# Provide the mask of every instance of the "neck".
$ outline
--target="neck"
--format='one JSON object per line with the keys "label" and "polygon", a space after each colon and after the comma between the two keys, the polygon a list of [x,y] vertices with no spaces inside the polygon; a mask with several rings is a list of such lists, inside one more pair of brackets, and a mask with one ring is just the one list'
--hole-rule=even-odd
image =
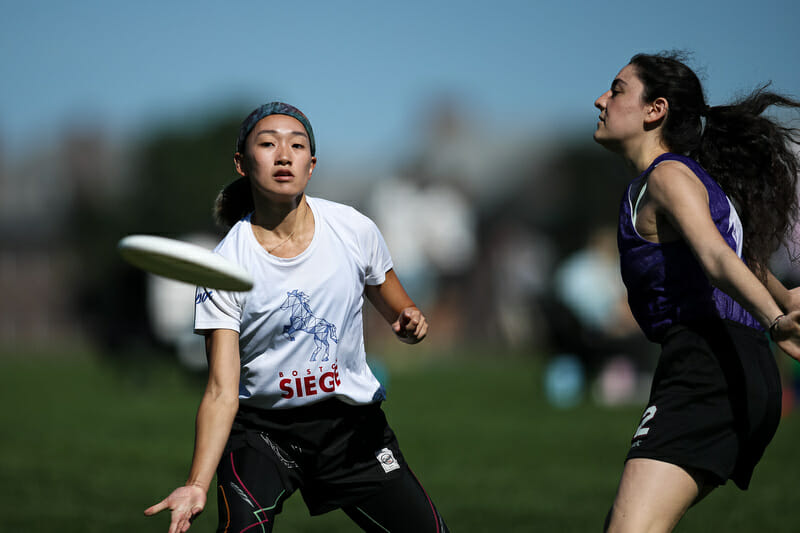
{"label": "neck", "polygon": [[670,151],[658,138],[647,137],[643,142],[635,146],[630,147],[623,151],[623,156],[630,167],[638,174],[646,170],[657,157]]}
{"label": "neck", "polygon": [[283,235],[285,236],[298,229],[298,225],[302,223],[302,215],[309,207],[303,193],[288,202],[279,202],[264,198],[260,198],[254,201],[255,211],[251,220],[252,224],[263,228],[279,236]]}
{"label": "neck", "polygon": [[270,254],[285,258],[294,257],[303,251],[312,240],[314,232],[314,218],[310,207],[302,195],[299,204],[294,208],[274,209],[265,212],[257,209],[251,220],[251,227],[254,235],[264,249]]}

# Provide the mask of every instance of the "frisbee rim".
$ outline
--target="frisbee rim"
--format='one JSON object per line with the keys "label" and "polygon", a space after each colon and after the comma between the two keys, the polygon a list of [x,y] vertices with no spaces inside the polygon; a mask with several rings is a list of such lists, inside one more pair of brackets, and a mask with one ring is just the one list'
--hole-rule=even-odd
{"label": "frisbee rim", "polygon": [[176,239],[154,235],[142,234],[132,234],[121,239],[117,245],[118,251],[124,260],[133,266],[155,275],[211,289],[235,291],[247,291],[253,288],[253,278],[244,268],[213,251],[196,244]]}

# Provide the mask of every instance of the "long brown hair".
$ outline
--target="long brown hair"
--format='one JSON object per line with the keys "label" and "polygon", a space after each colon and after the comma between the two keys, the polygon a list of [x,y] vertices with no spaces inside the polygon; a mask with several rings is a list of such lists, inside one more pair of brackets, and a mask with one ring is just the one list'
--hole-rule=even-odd
{"label": "long brown hair", "polygon": [[707,107],[700,80],[685,63],[685,56],[674,51],[659,54],[638,54],[630,60],[644,86],[643,100],[650,102],[662,96],[669,102],[669,108],[662,130],[662,140],[671,151],[689,156],[698,161],[719,184],[734,203],[742,221],[744,233],[743,256],[753,270],[764,281],[770,256],[782,245],[788,245],[788,231],[798,218],[798,154],[791,149],[800,141],[800,130],[783,126],[777,120],[761,115],[772,105],[800,110],[800,102],[769,91],[764,86],[733,104]]}

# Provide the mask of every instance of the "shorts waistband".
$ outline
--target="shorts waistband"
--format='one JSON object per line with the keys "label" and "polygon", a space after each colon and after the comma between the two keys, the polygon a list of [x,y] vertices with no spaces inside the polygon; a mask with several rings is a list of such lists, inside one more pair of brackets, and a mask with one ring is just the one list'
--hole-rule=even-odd
{"label": "shorts waistband", "polygon": [[236,421],[246,426],[259,426],[261,422],[284,424],[299,423],[351,416],[380,408],[380,402],[368,404],[355,405],[346,403],[335,397],[310,404],[286,409],[264,409],[240,404],[236,417]]}
{"label": "shorts waistband", "polygon": [[691,331],[700,335],[709,334],[716,331],[725,330],[734,330],[755,336],[764,336],[764,332],[738,322],[728,319],[716,318],[718,319],[709,319],[683,322],[672,326],[668,329],[661,340],[661,344],[665,343],[670,337],[682,331]]}

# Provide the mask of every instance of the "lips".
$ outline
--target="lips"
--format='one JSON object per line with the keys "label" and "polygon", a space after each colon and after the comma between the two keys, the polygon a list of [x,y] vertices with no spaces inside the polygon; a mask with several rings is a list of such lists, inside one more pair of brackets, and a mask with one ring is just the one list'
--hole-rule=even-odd
{"label": "lips", "polygon": [[275,171],[274,177],[278,179],[282,179],[286,180],[290,179],[294,177],[292,173],[290,171],[286,170],[281,170],[276,172]]}

